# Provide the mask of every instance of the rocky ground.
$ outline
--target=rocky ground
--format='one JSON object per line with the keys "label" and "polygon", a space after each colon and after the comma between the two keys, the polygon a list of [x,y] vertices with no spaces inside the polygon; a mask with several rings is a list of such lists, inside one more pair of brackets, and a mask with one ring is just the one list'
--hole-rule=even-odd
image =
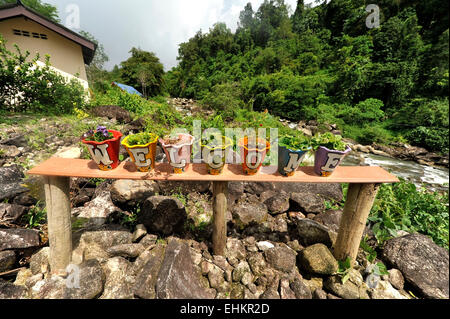
{"label": "rocky ground", "polygon": [[[37,201],[42,191],[42,183],[38,178],[25,179],[24,165],[44,159],[33,153],[33,148],[22,127],[14,124],[0,127],[1,149],[20,151],[20,155],[2,152],[0,167],[0,299],[31,298],[35,299],[56,298],[94,299],[146,298],[277,299],[356,299],[363,298],[382,299],[449,298],[449,251],[439,247],[424,235],[403,233],[381,247],[377,246],[370,229],[366,228],[367,242],[377,250],[378,259],[370,263],[366,252],[360,250],[355,268],[343,273],[332,253],[342,213],[339,209],[328,209],[331,203],[339,203],[343,197],[341,185],[249,183],[229,183],[228,234],[225,256],[214,256],[211,249],[212,215],[210,183],[134,181],[112,181],[73,179],[71,183],[73,242],[73,262],[79,271],[79,288],[70,288],[70,277],[51,276],[48,261],[48,244],[46,224],[35,221],[43,207]],[[47,149],[46,156],[58,151],[62,157],[82,157],[77,141],[44,130],[50,144],[55,144]],[[379,261],[386,263],[389,274],[378,277],[374,273],[374,264]],[[139,130],[139,123],[122,124],[125,131]],[[104,119],[105,124],[118,120],[113,116]],[[52,128],[52,123],[42,121],[40,125]],[[65,130],[61,125],[56,131]]]}

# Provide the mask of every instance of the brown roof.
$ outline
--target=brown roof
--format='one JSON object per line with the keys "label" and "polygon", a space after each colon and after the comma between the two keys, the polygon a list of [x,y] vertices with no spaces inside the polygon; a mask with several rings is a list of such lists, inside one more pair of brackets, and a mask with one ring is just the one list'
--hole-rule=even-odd
{"label": "brown roof", "polygon": [[0,7],[0,21],[4,20],[18,17],[22,16],[27,18],[49,29],[74,42],[78,44],[82,47],[83,56],[85,64],[89,64],[92,62],[97,46],[95,43],[76,33],[58,23],[54,22],[33,10],[25,7],[19,0],[17,4],[8,4]]}

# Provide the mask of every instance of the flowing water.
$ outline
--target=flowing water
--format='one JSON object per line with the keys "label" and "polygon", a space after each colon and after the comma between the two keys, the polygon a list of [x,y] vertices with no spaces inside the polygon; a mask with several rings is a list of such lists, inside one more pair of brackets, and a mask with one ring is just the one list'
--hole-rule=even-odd
{"label": "flowing water", "polygon": [[423,183],[430,190],[448,190],[449,176],[449,169],[444,167],[433,167],[419,164],[412,161],[407,161],[371,154],[358,153],[352,152],[347,156],[342,165],[349,166],[361,165],[378,166],[382,167],[396,176],[404,179],[413,183],[417,186],[421,186]]}

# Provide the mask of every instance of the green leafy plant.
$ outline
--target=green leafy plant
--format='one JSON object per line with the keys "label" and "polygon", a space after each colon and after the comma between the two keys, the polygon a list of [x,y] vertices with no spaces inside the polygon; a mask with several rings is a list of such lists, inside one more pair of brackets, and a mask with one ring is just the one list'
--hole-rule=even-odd
{"label": "green leafy plant", "polygon": [[305,137],[301,135],[302,136],[295,137],[291,135],[285,135],[280,138],[279,143],[280,146],[283,146],[289,149],[294,150],[298,150],[307,151],[310,147],[310,141]]}
{"label": "green leafy plant", "polygon": [[153,133],[144,132],[133,135],[131,135],[128,139],[128,143],[130,146],[145,145],[147,144],[155,141],[157,137],[157,135]]}
{"label": "green leafy plant", "polygon": [[320,133],[314,136],[311,140],[311,146],[314,151],[318,150],[320,146],[330,149],[330,150],[345,151],[347,147],[347,144],[342,141],[342,136],[338,135],[335,135],[329,132],[326,133],[322,134],[320,134]]}
{"label": "green leafy plant", "polygon": [[46,223],[47,217],[46,207],[42,207],[42,206],[40,202],[39,202],[34,206],[24,215],[22,220],[23,220],[25,224],[26,222],[27,228],[34,229],[39,228]]}
{"label": "green leafy plant", "polygon": [[106,127],[102,126],[98,126],[95,132],[92,130],[90,130],[83,135],[83,137],[86,141],[103,142],[111,139],[115,136],[110,132],[108,131]]}
{"label": "green leafy plant", "polygon": [[226,141],[226,137],[221,134],[217,133],[209,133],[202,137],[202,138],[201,142],[202,146],[207,146],[211,148],[221,147],[225,145]]}
{"label": "green leafy plant", "polygon": [[338,266],[339,266],[337,274],[341,277],[341,280],[342,284],[346,284],[344,283],[349,279],[350,275],[350,270],[352,269],[351,262],[351,258],[349,257],[347,257],[347,259],[343,261],[338,261]]}

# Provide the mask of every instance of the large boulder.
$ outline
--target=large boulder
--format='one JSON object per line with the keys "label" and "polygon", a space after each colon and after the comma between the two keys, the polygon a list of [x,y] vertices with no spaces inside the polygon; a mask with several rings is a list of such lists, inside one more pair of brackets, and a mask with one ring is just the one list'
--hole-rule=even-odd
{"label": "large boulder", "polygon": [[134,297],[133,291],[132,289],[135,282],[135,278],[132,273],[132,264],[124,258],[120,257],[115,257],[107,261],[103,267],[105,273],[106,279],[103,292],[100,299],[133,299]]}
{"label": "large boulder", "polygon": [[8,200],[12,199],[16,196],[29,191],[26,187],[22,186],[22,180],[24,176],[22,169],[17,165],[12,166],[4,167],[0,167],[0,189],[2,190],[0,193],[0,202],[2,202],[6,199]]}
{"label": "large boulder", "polygon": [[158,184],[154,181],[134,180],[118,180],[112,183],[111,190],[111,198],[113,203],[119,207],[126,210],[130,207],[133,207],[142,202],[149,197],[154,195],[159,192],[159,188]]}
{"label": "large boulder", "polygon": [[349,279],[343,283],[342,278],[338,275],[336,275],[326,278],[324,282],[324,288],[327,290],[344,299],[369,299],[368,291],[368,287],[364,282],[361,274],[355,269],[351,269],[349,272]]}
{"label": "large boulder", "polygon": [[328,211],[317,214],[313,220],[318,222],[322,224],[332,231],[336,233],[338,233],[340,226],[340,222],[343,214],[343,210],[328,210]]}
{"label": "large boulder", "polygon": [[18,299],[27,299],[28,297],[27,290],[25,287],[13,284],[4,280],[0,279],[0,300],[3,299],[15,300]]}
{"label": "large boulder", "polygon": [[142,299],[156,299],[156,284],[161,266],[164,256],[165,247],[162,245],[157,245],[155,248],[148,252],[145,252],[149,255],[145,257],[145,261],[143,261],[144,265],[136,270],[136,279],[134,287],[133,286],[134,295]]}
{"label": "large boulder", "polygon": [[418,234],[412,234],[405,236],[392,239],[387,242],[383,250],[382,257],[388,264],[401,271],[407,281],[416,288],[427,298],[449,298],[449,251],[435,244],[431,239],[424,235]]}
{"label": "large boulder", "polygon": [[277,191],[284,191],[292,195],[292,194],[296,193],[303,194],[311,194],[315,195],[320,194],[324,199],[329,200],[341,201],[343,198],[342,188],[341,184],[333,184],[323,183],[317,184],[295,183],[274,183],[274,189]]}
{"label": "large boulder", "polygon": [[291,199],[298,208],[306,214],[310,213],[317,214],[323,212],[325,208],[324,202],[323,198],[319,195],[315,194],[301,193],[291,193]]}
{"label": "large boulder", "polygon": [[322,244],[315,244],[304,249],[300,251],[299,256],[299,267],[307,272],[314,274],[323,275],[331,275],[335,274],[338,270],[338,263],[334,257],[326,246]]}
{"label": "large boulder", "polygon": [[267,220],[268,214],[267,207],[262,203],[258,201],[249,201],[245,200],[243,201],[239,201],[232,210],[232,214],[235,224],[239,227],[243,228],[252,224],[258,224],[262,223]]}
{"label": "large boulder", "polygon": [[266,260],[268,264],[277,270],[284,272],[291,272],[295,268],[296,262],[296,252],[289,248],[285,246],[279,246],[264,251],[264,255]]}
{"label": "large boulder", "polygon": [[265,192],[267,193],[271,193],[269,197],[263,201],[266,206],[271,214],[280,214],[285,212],[289,210],[290,205],[289,200],[289,195],[286,193],[282,191],[283,192],[276,192],[272,191],[274,192]]}
{"label": "large boulder", "polygon": [[92,108],[90,112],[95,116],[100,117],[106,117],[109,119],[116,119],[118,122],[126,124],[131,122],[132,120],[130,113],[126,110],[118,106],[110,105],[106,105],[104,106],[99,106]]}
{"label": "large boulder", "polygon": [[14,251],[4,251],[0,252],[0,273],[3,272],[7,271],[12,269],[15,263],[16,259],[16,257]]}
{"label": "large boulder", "polygon": [[26,207],[14,204],[0,203],[0,223],[11,223],[9,224],[17,223],[24,214],[26,212],[27,208]]}
{"label": "large boulder", "polygon": [[329,230],[329,229],[315,221],[308,219],[304,218],[300,218],[295,220],[297,232],[299,236],[302,243],[306,246],[315,245],[313,244],[321,243],[331,248],[333,244],[334,235]]}
{"label": "large boulder", "polygon": [[39,232],[35,230],[25,229],[0,229],[0,251],[6,250],[17,249],[24,249],[29,248],[36,247],[40,245],[40,241]]}
{"label": "large boulder", "polygon": [[163,196],[153,196],[145,200],[138,218],[138,222],[144,225],[150,231],[167,235],[182,231],[184,224],[187,219],[187,216],[185,208],[181,201],[175,198]]}
{"label": "large boulder", "polygon": [[12,133],[14,134],[10,134],[6,139],[0,139],[0,145],[7,145],[19,147],[24,147],[28,146],[28,143],[24,135],[19,133]]}
{"label": "large boulder", "polygon": [[156,283],[156,294],[158,299],[212,299],[216,295],[200,285],[200,274],[195,271],[191,257],[188,245],[171,238],[166,248],[164,260],[161,266]]}
{"label": "large boulder", "polygon": [[48,247],[44,247],[36,253],[30,258],[30,269],[33,275],[36,275],[40,273],[46,273],[49,268],[50,268],[49,263],[49,258],[50,248]]}

